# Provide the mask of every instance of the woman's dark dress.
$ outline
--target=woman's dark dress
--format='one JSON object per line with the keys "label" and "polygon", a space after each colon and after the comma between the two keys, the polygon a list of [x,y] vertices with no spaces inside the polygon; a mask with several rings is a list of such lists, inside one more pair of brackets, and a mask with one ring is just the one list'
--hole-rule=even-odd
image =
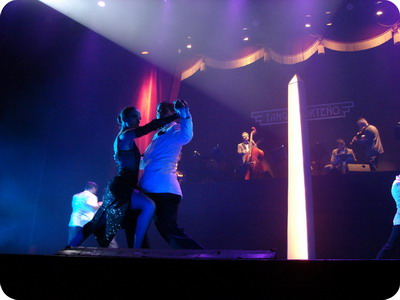
{"label": "woman's dark dress", "polygon": [[[79,246],[88,237],[93,233],[100,247],[108,247],[114,236],[120,228],[134,228],[136,221],[135,215],[130,208],[132,191],[137,188],[140,159],[141,155],[135,143],[132,150],[121,150],[117,149],[114,158],[116,162],[118,170],[118,174],[110,181],[105,191],[103,203],[98,210],[92,220],[85,225],[82,230],[82,235],[77,235],[77,237],[70,242],[69,246]],[[176,119],[177,115],[175,114],[169,117],[154,120],[143,126],[134,129],[137,138],[147,134],[162,127]]]}

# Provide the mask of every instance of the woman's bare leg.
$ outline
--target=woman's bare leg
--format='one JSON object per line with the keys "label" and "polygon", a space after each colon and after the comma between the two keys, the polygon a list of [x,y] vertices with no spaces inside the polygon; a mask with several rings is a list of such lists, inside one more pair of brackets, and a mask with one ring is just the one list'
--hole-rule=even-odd
{"label": "woman's bare leg", "polygon": [[155,210],[155,205],[153,201],[145,195],[138,190],[134,190],[132,194],[131,205],[132,209],[137,209],[141,211],[137,219],[135,234],[134,248],[141,248],[145,237],[151,223]]}

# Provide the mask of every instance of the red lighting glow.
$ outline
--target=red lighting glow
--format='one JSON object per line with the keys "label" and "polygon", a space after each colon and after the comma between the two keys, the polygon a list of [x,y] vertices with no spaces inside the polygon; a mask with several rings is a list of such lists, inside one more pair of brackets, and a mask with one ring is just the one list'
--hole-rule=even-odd
{"label": "red lighting glow", "polygon": [[[137,99],[135,105],[141,112],[141,126],[149,122],[155,118],[155,114],[156,108],[158,102],[157,81],[157,71],[155,67],[151,67],[149,71],[144,75],[140,87]],[[149,134],[142,137],[137,140],[137,145],[141,153],[143,153],[150,142],[153,135]]]}

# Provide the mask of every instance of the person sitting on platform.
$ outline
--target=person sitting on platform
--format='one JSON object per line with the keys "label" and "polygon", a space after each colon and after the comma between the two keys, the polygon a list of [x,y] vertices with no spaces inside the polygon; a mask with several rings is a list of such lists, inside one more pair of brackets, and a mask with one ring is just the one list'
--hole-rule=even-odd
{"label": "person sitting on platform", "polygon": [[392,196],[395,200],[397,211],[393,220],[393,225],[391,233],[387,242],[378,254],[377,259],[400,259],[400,175],[397,175],[392,185],[391,192]]}
{"label": "person sitting on platform", "polygon": [[339,171],[343,173],[345,173],[347,163],[355,163],[357,160],[352,149],[346,147],[345,141],[343,139],[339,139],[335,142],[337,143],[337,148],[333,150],[331,155],[330,164],[329,164],[324,167],[326,172],[332,172]]}

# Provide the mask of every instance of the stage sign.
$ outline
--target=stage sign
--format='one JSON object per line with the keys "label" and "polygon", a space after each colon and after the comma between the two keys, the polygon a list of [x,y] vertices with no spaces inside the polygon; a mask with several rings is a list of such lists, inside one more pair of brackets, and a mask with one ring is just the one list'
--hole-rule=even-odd
{"label": "stage sign", "polygon": [[[343,102],[324,104],[312,105],[308,106],[307,112],[307,116],[309,121],[314,120],[324,120],[329,119],[344,118],[349,113],[351,108],[355,106],[353,101],[349,101],[347,102]],[[288,119],[288,109],[274,109],[272,110],[260,111],[251,113],[251,117],[261,126],[266,126],[271,125],[282,124],[287,123]]]}

